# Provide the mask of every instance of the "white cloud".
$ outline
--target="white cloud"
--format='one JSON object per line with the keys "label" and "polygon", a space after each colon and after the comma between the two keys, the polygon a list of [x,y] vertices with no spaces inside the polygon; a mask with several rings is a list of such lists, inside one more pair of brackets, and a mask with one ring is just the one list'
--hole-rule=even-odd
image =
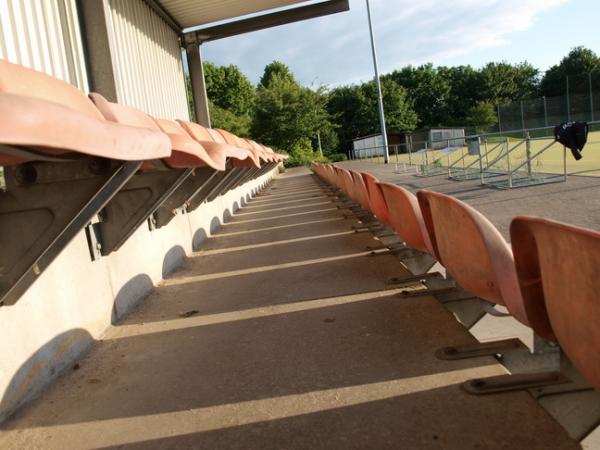
{"label": "white cloud", "polygon": [[[540,14],[563,4],[569,0],[456,0],[452,1],[428,0],[371,0],[371,7],[381,70],[387,72],[407,64],[420,64],[426,62],[441,64],[450,59],[482,49],[506,46],[508,53],[511,36],[530,29]],[[365,4],[363,0],[351,0],[351,11],[331,16],[253,33],[206,44],[202,52],[207,59],[218,64],[237,64],[255,83],[259,78],[265,65],[274,59],[278,59],[289,65],[300,81],[308,85],[318,76],[318,83],[337,85],[368,79],[373,75]]]}

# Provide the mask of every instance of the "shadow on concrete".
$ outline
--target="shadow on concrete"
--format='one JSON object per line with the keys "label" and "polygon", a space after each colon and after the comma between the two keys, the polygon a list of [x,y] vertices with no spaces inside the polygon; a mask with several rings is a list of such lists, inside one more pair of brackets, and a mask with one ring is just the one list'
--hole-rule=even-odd
{"label": "shadow on concrete", "polygon": [[0,402],[0,424],[20,407],[37,396],[56,378],[67,369],[71,368],[76,360],[90,347],[94,340],[90,333],[86,330],[77,328],[61,333],[45,344],[26,360],[12,377]]}
{"label": "shadow on concrete", "polygon": [[210,233],[212,234],[219,230],[222,224],[221,218],[220,218],[217,216],[216,216],[212,218],[210,224]]}
{"label": "shadow on concrete", "polygon": [[[475,398],[461,395],[457,383],[442,387],[426,389],[402,395],[394,395],[394,389],[378,393],[383,397],[370,400],[369,394],[365,395],[365,400],[344,405],[334,402],[318,407],[296,401],[270,412],[273,416],[267,419],[259,413],[257,418],[250,416],[246,424],[234,426],[227,424],[201,432],[183,434],[103,448],[117,448],[125,450],[193,448],[242,450],[315,449],[454,449],[506,449],[508,439],[513,448],[544,450],[548,448],[576,448],[575,443],[569,441],[564,432],[546,418],[543,411],[528,408],[527,426],[520,420],[521,414],[508,414],[498,407],[489,416],[481,417],[482,401],[488,407],[499,400]],[[521,405],[528,402],[518,401]]]}
{"label": "shadow on concrete", "polygon": [[199,228],[199,229],[195,231],[192,240],[192,250],[195,252],[200,250],[203,244],[207,241],[208,237],[208,235],[205,229],[203,228]]}
{"label": "shadow on concrete", "polygon": [[162,279],[166,278],[172,274],[177,268],[179,268],[186,258],[186,254],[184,249],[180,245],[176,245],[169,249],[163,258],[162,271]]}
{"label": "shadow on concrete", "polygon": [[113,305],[111,317],[111,323],[114,325],[124,318],[150,294],[154,288],[151,278],[146,274],[138,274],[132,278],[121,287],[115,298]]}
{"label": "shadow on concrete", "polygon": [[[385,383],[425,376],[439,374],[438,383],[445,383],[446,372],[495,364],[492,358],[477,358],[449,363],[435,359],[434,350],[450,342],[458,345],[472,342],[473,338],[434,300],[414,299],[400,303],[395,297],[368,297],[356,302],[343,301],[329,306],[306,304],[305,309],[284,311],[266,316],[258,312],[249,316],[231,317],[202,324],[203,316],[192,316],[172,327],[167,320],[155,331],[123,329],[115,340],[106,337],[89,355],[92,360],[82,373],[67,373],[59,390],[49,391],[43,402],[48,405],[44,414],[28,413],[28,426],[53,427],[55,436],[62,424],[81,423],[85,434],[85,424],[120,418],[139,418],[143,416],[233,405],[248,408],[246,402],[263,401],[293,395],[303,395],[309,403],[319,392],[342,388],[369,390],[376,383]],[[99,382],[77,389],[81,376],[97,378]],[[451,404],[468,395],[457,389],[453,396],[445,399]],[[424,324],[437,331],[424,336]],[[251,407],[246,414],[252,415]]]}

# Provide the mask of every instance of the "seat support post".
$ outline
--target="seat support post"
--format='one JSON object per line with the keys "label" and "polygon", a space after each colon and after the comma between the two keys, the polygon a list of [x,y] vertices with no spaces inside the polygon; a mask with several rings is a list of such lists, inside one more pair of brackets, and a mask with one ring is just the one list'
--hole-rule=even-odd
{"label": "seat support post", "polygon": [[97,158],[91,158],[67,163],[37,163],[29,163],[5,169],[7,191],[0,193],[0,214],[4,217],[0,224],[0,245],[3,250],[0,254],[0,304],[11,305],[17,302],[19,298],[71,241],[122,188],[141,166],[141,161],[120,162]]}

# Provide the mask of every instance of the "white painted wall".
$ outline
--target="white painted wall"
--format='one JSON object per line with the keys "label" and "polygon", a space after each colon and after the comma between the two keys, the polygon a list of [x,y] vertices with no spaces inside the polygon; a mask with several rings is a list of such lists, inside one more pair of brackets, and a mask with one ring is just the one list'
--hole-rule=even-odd
{"label": "white painted wall", "polygon": [[0,0],[0,58],[18,64],[41,71],[70,83],[87,92],[88,84],[76,5],[76,0]]}
{"label": "white painted wall", "polygon": [[96,261],[91,261],[85,233],[81,232],[56,259],[15,305],[0,308],[0,422],[21,405],[37,395],[66,368],[70,368],[86,349],[116,320],[123,317],[151,291],[154,285],[163,278],[165,257],[168,253],[167,269],[172,270],[182,262],[184,256],[191,253],[194,236],[209,236],[214,232],[215,216],[221,220],[226,209],[233,213],[234,204],[242,204],[241,200],[258,189],[277,173],[275,170],[201,206],[190,214],[177,216],[166,226],[152,232],[143,224],[118,251]]}
{"label": "white painted wall", "polygon": [[181,49],[178,36],[163,19],[158,16],[143,0],[109,0],[111,15],[110,25],[113,35],[113,48],[115,64],[118,102],[140,109],[153,116],[170,119],[189,119],[188,103],[186,94]]}

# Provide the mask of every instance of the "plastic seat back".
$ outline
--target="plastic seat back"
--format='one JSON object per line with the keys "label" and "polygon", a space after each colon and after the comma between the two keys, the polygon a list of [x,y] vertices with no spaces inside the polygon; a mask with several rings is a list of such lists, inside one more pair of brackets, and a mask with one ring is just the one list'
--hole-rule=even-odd
{"label": "plastic seat back", "polygon": [[342,189],[344,192],[351,200],[356,201],[355,198],[353,180],[351,175],[349,171],[345,169],[340,169],[342,186]]}
{"label": "plastic seat back", "polygon": [[369,198],[366,186],[361,174],[355,171],[349,170],[352,177],[355,197],[355,200],[360,204],[363,209],[370,211],[371,209],[370,205]]}
{"label": "plastic seat back", "polygon": [[226,169],[224,160],[217,160],[213,159],[204,147],[187,133],[178,122],[171,120],[158,118],[154,118],[161,130],[168,135],[172,143],[173,153],[172,157],[166,160],[167,164],[173,168],[183,168],[198,167],[207,165],[217,170],[222,171]]}
{"label": "plastic seat back", "polygon": [[511,224],[510,231],[518,277],[522,291],[525,308],[530,316],[532,327],[536,333],[547,339],[558,341],[574,365],[596,388],[600,390],[600,302],[598,297],[600,290],[600,278],[597,273],[600,266],[600,232],[593,231],[545,219],[533,217],[516,217]]}
{"label": "plastic seat back", "polygon": [[431,240],[434,241],[442,263],[448,271],[465,290],[481,298],[497,304],[505,305],[511,314],[524,324],[529,326],[529,321],[525,311],[516,273],[512,251],[503,237],[487,218],[470,206],[453,197],[435,192],[423,190],[418,193],[419,202],[428,208],[430,215],[426,223]]}
{"label": "plastic seat back", "polygon": [[[192,138],[200,143],[214,160],[220,161],[221,164],[225,164],[226,158],[232,158],[238,162],[243,161],[242,166],[260,164],[255,159],[253,154],[246,149],[239,148],[239,147],[230,145],[224,142],[216,142],[209,129],[197,123],[181,120],[176,120],[179,124]],[[246,161],[249,157],[250,161]]]}
{"label": "plastic seat back", "polygon": [[391,225],[403,241],[409,246],[418,250],[429,253],[433,256],[433,252],[429,238],[421,213],[418,201],[415,195],[402,187],[392,184],[379,182],[378,184],[382,189],[391,223]]}
{"label": "plastic seat back", "polygon": [[389,226],[391,226],[391,222],[383,193],[376,177],[366,172],[361,173],[367,189],[371,211],[377,218],[380,221]]}
{"label": "plastic seat back", "polygon": [[74,86],[66,82],[41,72],[11,63],[5,60],[0,60],[0,93],[17,95],[21,96],[34,98],[59,104],[65,106],[82,114],[98,119],[103,119],[102,115],[93,104],[91,100],[81,91]]}
{"label": "plastic seat back", "polygon": [[[61,155],[73,152],[94,156],[120,160],[143,160],[160,158],[169,154],[170,148],[163,134],[154,129],[136,126],[126,126],[106,120],[87,95],[70,84],[44,73],[2,60],[0,61],[0,141],[4,144],[34,148],[41,153],[52,155]],[[36,156],[19,158],[4,153],[0,158],[0,165],[16,164],[31,159],[35,160]]]}

